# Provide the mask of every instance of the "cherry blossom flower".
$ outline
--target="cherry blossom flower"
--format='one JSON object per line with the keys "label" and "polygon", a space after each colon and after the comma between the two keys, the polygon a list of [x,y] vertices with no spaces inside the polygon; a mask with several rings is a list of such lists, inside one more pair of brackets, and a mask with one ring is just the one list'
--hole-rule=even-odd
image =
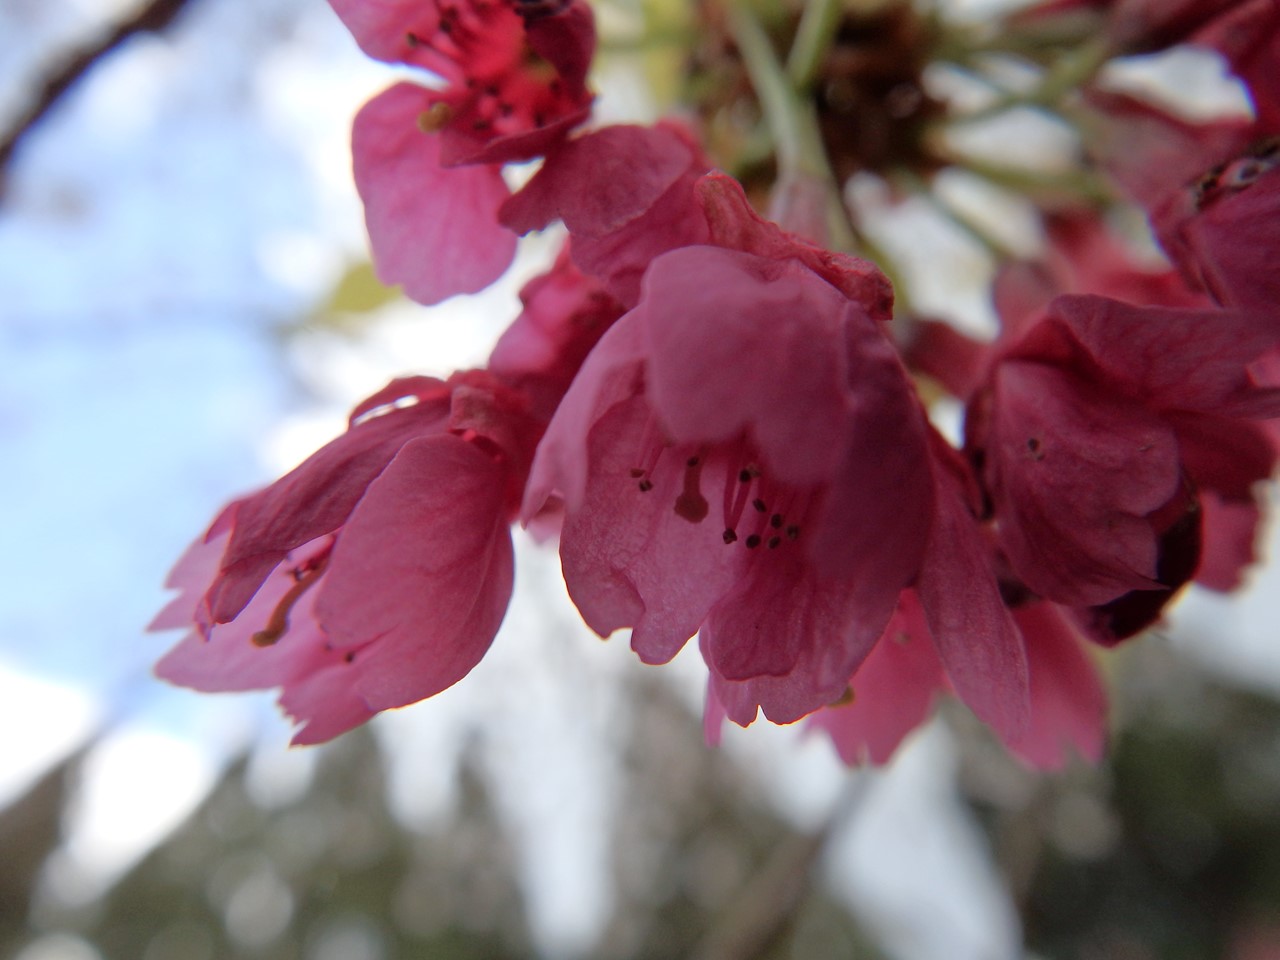
{"label": "cherry blossom flower", "polygon": [[303,725],[294,740],[307,743],[328,739],[383,710],[427,698],[461,679],[484,655],[502,620],[511,591],[513,566],[509,527],[536,434],[514,398],[484,374],[471,373],[443,382],[423,377],[396,381],[355,409],[349,430],[270,487],[231,504],[176,568],[169,584],[183,591],[152,625],[156,629],[190,626],[188,635],[156,668],[161,677],[202,691],[282,687],[281,705]]}
{"label": "cherry blossom flower", "polygon": [[367,103],[356,118],[353,133],[354,173],[363,201],[377,272],[384,282],[402,284],[410,297],[427,304],[486,287],[510,265],[516,239],[497,223],[498,208],[509,192],[501,175],[501,164],[539,157],[587,117],[592,99],[584,78],[595,46],[592,13],[582,0],[571,0],[551,6],[495,0],[450,0],[374,2],[370,0],[330,0],[365,52],[378,59],[425,68],[442,81],[442,88],[400,83]]}
{"label": "cherry blossom flower", "polygon": [[[842,694],[853,672],[879,638],[905,587],[919,580],[966,690],[983,686],[977,675],[1010,672],[996,641],[995,666],[983,662],[990,632],[967,630],[1005,616],[987,560],[961,523],[963,508],[948,489],[946,507],[935,509],[935,483],[928,430],[912,388],[868,305],[848,298],[796,260],[778,260],[703,245],[670,251],[650,266],[639,305],[615,324],[589,357],[539,446],[525,502],[526,518],[556,497],[567,510],[560,549],[569,592],[589,626],[602,635],[632,626],[632,646],[646,663],[668,661],[697,630],[719,699],[733,721],[746,725],[761,706],[770,720],[789,723]],[[987,564],[986,591],[965,588]],[[959,570],[961,581],[950,591],[942,583]],[[996,703],[985,714],[1020,713]]]}
{"label": "cherry blossom flower", "polygon": [[985,387],[970,404],[967,447],[981,469],[999,531],[999,542],[1016,577],[1037,595],[1075,609],[1092,638],[1114,643],[1151,623],[1175,590],[1194,576],[1201,553],[1202,521],[1198,485],[1248,498],[1250,484],[1268,473],[1275,458],[1262,434],[1240,419],[1273,416],[1280,410],[1275,390],[1257,385],[1248,364],[1273,347],[1280,332],[1260,315],[1228,311],[1143,308],[1096,296],[1063,296],[1052,302],[1043,318],[1002,350]]}

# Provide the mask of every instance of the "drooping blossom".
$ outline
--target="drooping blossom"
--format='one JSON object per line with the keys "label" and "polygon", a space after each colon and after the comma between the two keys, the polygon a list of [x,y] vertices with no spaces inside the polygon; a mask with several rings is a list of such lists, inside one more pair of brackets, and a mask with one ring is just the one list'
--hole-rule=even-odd
{"label": "drooping blossom", "polygon": [[588,116],[591,100],[585,81],[595,42],[592,15],[583,0],[568,0],[550,5],[504,0],[330,0],[364,51],[377,59],[427,69],[443,84],[436,88],[401,82],[362,107],[352,131],[355,180],[363,200],[376,268],[384,282],[403,284],[407,294],[422,303],[435,303],[456,293],[482,290],[510,264],[516,241],[497,221],[498,208],[509,192],[501,175],[501,165],[542,155]]}
{"label": "drooping blossom", "polygon": [[999,543],[1015,577],[1038,596],[1072,608],[1093,639],[1114,643],[1151,623],[1174,592],[1194,576],[1200,562],[1203,526],[1199,487],[1251,498],[1250,484],[1268,474],[1275,458],[1264,435],[1246,420],[1277,414],[1277,391],[1257,385],[1248,365],[1274,346],[1279,332],[1259,314],[1220,310],[1186,310],[1134,306],[1098,296],[1062,296],[1052,302],[1041,319],[1002,349],[983,390],[970,402],[966,447],[979,466],[999,532]]}
{"label": "drooping blossom", "polygon": [[[649,267],[639,305],[617,322],[588,358],[539,447],[525,503],[528,517],[556,498],[566,510],[560,550],[568,589],[588,625],[602,635],[632,626],[632,646],[646,663],[666,662],[696,633],[728,717],[745,726],[760,708],[775,722],[791,722],[838,697],[883,630],[904,588],[921,577],[927,544],[937,536],[933,469],[924,417],[896,354],[869,310],[879,303],[880,286],[869,284],[870,304],[851,299],[795,259],[771,259],[715,247],[693,246],[667,252]],[[943,601],[939,616],[964,619],[957,606]],[[993,576],[989,582],[993,604],[999,605]]]}
{"label": "drooping blossom", "polygon": [[537,434],[519,399],[483,373],[469,373],[444,381],[420,377],[397,380],[356,408],[347,431],[269,487],[231,504],[176,568],[169,584],[183,591],[154,624],[156,630],[188,626],[190,633],[156,668],[162,678],[203,691],[282,687],[281,706],[303,725],[295,742],[320,742],[360,723],[376,712],[427,698],[461,679],[484,655],[503,617],[511,590],[513,566],[509,528]]}

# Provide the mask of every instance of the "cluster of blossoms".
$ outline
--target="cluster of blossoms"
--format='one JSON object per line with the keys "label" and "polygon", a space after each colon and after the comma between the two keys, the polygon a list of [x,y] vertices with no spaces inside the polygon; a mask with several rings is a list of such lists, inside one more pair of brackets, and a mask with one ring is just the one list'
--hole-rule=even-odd
{"label": "cluster of blossoms", "polygon": [[[523,307],[482,370],[396,380],[352,411],[349,429],[274,484],[229,505],[177,566],[170,583],[181,591],[154,626],[190,630],[158,668],[162,677],[203,691],[278,687],[301,743],[315,743],[456,683],[484,656],[503,618],[513,583],[512,523],[557,535],[567,590],[586,623],[603,637],[625,628],[644,663],[665,663],[696,635],[709,673],[706,729],[714,741],[723,722],[807,721],[827,731],[845,759],[883,761],[944,693],[954,693],[1018,755],[1042,768],[1103,751],[1107,702],[1090,652],[1144,631],[1188,582],[1230,591],[1251,561],[1261,516],[1258,484],[1272,475],[1280,436],[1266,420],[1280,415],[1280,103],[1280,1],[1056,0],[1021,11],[998,26],[1010,38],[1081,37],[1090,65],[1069,94],[1090,167],[1146,213],[1170,265],[1152,269],[1112,233],[1096,201],[1043,206],[1045,252],[1001,264],[992,291],[1001,333],[981,343],[942,321],[894,308],[894,286],[873,262],[836,250],[830,208],[848,214],[827,176],[881,163],[835,122],[849,102],[868,115],[860,130],[921,128],[942,106],[909,77],[875,103],[848,47],[868,33],[917,45],[884,69],[918,69],[921,41],[938,24],[901,3],[829,19],[822,70],[779,93],[775,46],[806,36],[808,16],[779,15],[770,35],[745,8],[720,11],[725,64],[747,69],[768,115],[791,103],[825,153],[822,163],[794,163],[796,143],[777,143],[774,222],[755,212],[750,170],[738,179],[714,167],[707,131],[691,123],[591,126],[594,19],[584,0],[329,0],[369,56],[430,71],[434,85],[398,84],[366,104],[353,125],[354,166],[379,275],[425,305],[484,288],[507,269],[519,236],[560,222],[568,236],[552,268],[521,291]],[[1252,116],[1193,122],[1095,79],[1109,58],[1184,44],[1216,49],[1253,100]],[[943,438],[922,399],[946,394],[965,405],[963,442]],[[921,136],[899,152],[925,177],[944,163]],[[503,168],[536,159],[538,170],[513,193]]]}

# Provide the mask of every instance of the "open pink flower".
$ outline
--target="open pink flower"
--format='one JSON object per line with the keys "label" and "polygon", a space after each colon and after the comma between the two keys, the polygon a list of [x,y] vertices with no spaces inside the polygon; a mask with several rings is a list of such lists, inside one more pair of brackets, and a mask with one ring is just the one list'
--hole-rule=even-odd
{"label": "open pink flower", "polygon": [[183,591],[153,625],[157,630],[189,625],[190,633],[156,668],[160,677],[204,691],[282,687],[281,705],[302,724],[296,742],[317,742],[339,734],[379,711],[427,698],[461,679],[484,655],[502,619],[510,594],[513,572],[509,527],[535,435],[515,400],[483,374],[466,374],[447,383],[422,377],[396,381],[356,409],[349,430],[273,485],[230,505],[176,568],[169,584]]}
{"label": "open pink flower", "polygon": [[441,89],[401,83],[368,102],[357,117],[353,132],[354,177],[363,200],[376,268],[383,282],[402,284],[410,298],[432,304],[455,294],[483,289],[505,270],[514,254],[515,238],[497,223],[498,208],[509,192],[501,176],[501,164],[539,157],[587,117],[592,99],[584,80],[595,47],[591,10],[580,0],[549,5],[486,0],[330,0],[365,51],[377,59],[427,68],[443,81]]}
{"label": "open pink flower", "polygon": [[587,623],[601,635],[632,626],[632,645],[646,663],[666,662],[701,627],[703,651],[715,678],[753,686],[726,706],[735,722],[750,723],[759,704],[773,721],[790,722],[837,696],[883,630],[902,589],[918,576],[932,514],[932,478],[923,417],[893,348],[868,312],[795,260],[776,260],[699,245],[665,253],[648,269],[640,302],[598,344],[562,403],[538,451],[525,503],[531,517],[555,494],[567,508],[560,549],[569,591]]}

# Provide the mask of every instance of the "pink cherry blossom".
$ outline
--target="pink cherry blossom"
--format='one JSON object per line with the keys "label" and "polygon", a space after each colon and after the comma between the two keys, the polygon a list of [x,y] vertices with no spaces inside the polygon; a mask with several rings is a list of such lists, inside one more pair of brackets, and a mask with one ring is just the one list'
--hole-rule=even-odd
{"label": "pink cherry blossom", "polygon": [[530,159],[545,152],[588,116],[591,98],[584,79],[595,46],[591,12],[582,0],[567,0],[554,8],[492,0],[381,0],[332,0],[333,6],[366,52],[379,59],[427,68],[443,80],[442,89],[402,83],[377,96],[361,110],[353,130],[354,167],[379,277],[388,284],[402,284],[410,297],[427,304],[486,287],[507,268],[515,251],[515,238],[497,223],[498,208],[510,193],[500,172],[503,163]]}
{"label": "pink cherry blossom", "polygon": [[1273,347],[1279,332],[1262,316],[1238,312],[1135,307],[1102,297],[1066,296],[1053,301],[1044,317],[1002,350],[986,388],[970,405],[968,449],[980,464],[998,526],[1000,544],[1017,578],[1038,595],[1067,606],[1091,609],[1081,619],[1093,637],[1111,643],[1151,623],[1168,597],[1194,574],[1201,553],[1202,529],[1198,484],[1244,502],[1250,483],[1269,472],[1274,456],[1262,434],[1239,423],[1240,418],[1275,416],[1277,391],[1257,385],[1249,371],[1250,362]]}
{"label": "pink cherry blossom", "polygon": [[281,706],[303,725],[296,742],[316,742],[335,736],[379,711],[427,698],[461,679],[484,655],[502,619],[512,589],[513,565],[509,528],[536,433],[517,401],[483,374],[466,374],[447,383],[422,377],[396,381],[355,409],[350,429],[269,488],[231,504],[176,568],[170,584],[183,592],[158,618],[153,628],[191,627],[187,636],[156,668],[162,678],[205,691],[281,687]]}
{"label": "pink cherry blossom", "polygon": [[698,630],[713,677],[752,685],[747,694],[726,699],[730,717],[747,724],[760,704],[773,721],[792,721],[837,696],[884,628],[902,590],[919,572],[932,514],[932,484],[923,416],[894,351],[865,309],[794,260],[773,260],[712,247],[685,247],[659,256],[646,275],[641,302],[606,334],[584,365],[539,447],[525,503],[531,517],[555,494],[567,508],[560,550],[569,591],[587,623],[602,636],[630,625],[633,647],[646,662],[665,662]]}

